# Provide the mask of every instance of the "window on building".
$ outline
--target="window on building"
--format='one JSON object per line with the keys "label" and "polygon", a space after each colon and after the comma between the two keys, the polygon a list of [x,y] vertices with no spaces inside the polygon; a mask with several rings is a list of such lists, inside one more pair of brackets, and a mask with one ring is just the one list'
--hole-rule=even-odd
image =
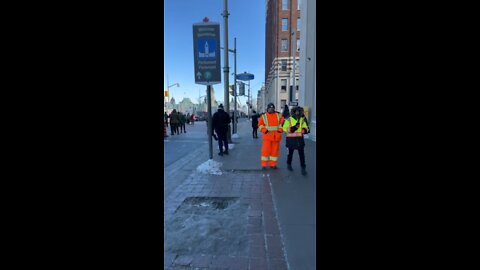
{"label": "window on building", "polygon": [[289,2],[288,0],[282,0],[282,10],[288,10]]}
{"label": "window on building", "polygon": [[300,10],[301,0],[297,0],[297,10]]}
{"label": "window on building", "polygon": [[284,108],[286,104],[286,100],[284,99],[282,99],[281,102],[281,108]]}
{"label": "window on building", "polygon": [[296,91],[300,90],[299,89],[299,79],[296,79]]}
{"label": "window on building", "polygon": [[282,92],[286,92],[287,86],[287,81],[286,79],[282,79],[281,82],[281,90]]}
{"label": "window on building", "polygon": [[281,42],[281,51],[283,52],[287,52],[288,50],[288,40],[286,39],[282,39]]}
{"label": "window on building", "polygon": [[288,31],[288,18],[282,18],[282,31]]}
{"label": "window on building", "polygon": [[300,39],[297,39],[296,49],[298,53],[300,50]]}
{"label": "window on building", "polygon": [[301,18],[298,18],[297,21],[297,31],[300,31],[301,29]]}
{"label": "window on building", "polygon": [[283,71],[287,71],[287,60],[281,60],[281,70]]}

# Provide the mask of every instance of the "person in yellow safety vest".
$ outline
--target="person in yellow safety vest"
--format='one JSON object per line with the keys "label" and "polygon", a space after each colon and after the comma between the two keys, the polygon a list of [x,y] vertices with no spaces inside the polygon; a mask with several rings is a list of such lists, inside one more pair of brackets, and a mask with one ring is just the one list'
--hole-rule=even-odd
{"label": "person in yellow safety vest", "polygon": [[272,169],[277,169],[277,164],[279,153],[280,142],[282,138],[283,131],[282,126],[284,118],[280,113],[275,111],[275,107],[273,103],[269,103],[267,107],[267,112],[260,116],[258,120],[258,127],[261,133],[263,133],[262,138],[261,161],[262,169],[265,170],[268,164]]}
{"label": "person in yellow safety vest", "polygon": [[293,171],[292,164],[291,166],[294,150],[297,149],[299,154],[302,172],[302,176],[307,174],[306,169],[304,149],[305,145],[304,138],[304,134],[309,133],[309,129],[304,116],[302,116],[302,107],[296,107],[292,109],[292,113],[290,117],[284,122],[283,126],[283,130],[287,133],[286,138],[286,146],[289,151],[287,158],[287,166],[288,170]]}

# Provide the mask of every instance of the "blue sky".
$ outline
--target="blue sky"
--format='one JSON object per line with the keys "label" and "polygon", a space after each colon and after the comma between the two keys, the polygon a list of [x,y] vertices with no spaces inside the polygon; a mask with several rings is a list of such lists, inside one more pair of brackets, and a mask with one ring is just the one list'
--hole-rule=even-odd
{"label": "blue sky", "polygon": [[[198,103],[199,89],[201,95],[205,95],[206,86],[195,84],[194,79],[193,54],[193,41],[192,24],[201,22],[204,17],[208,17],[210,21],[220,23],[221,47],[224,47],[224,19],[221,14],[223,10],[223,0],[165,0],[164,7],[164,90],[167,86],[167,73],[170,85],[179,83],[180,87],[175,86],[170,88],[171,95],[179,102],[185,97],[189,97],[194,103]],[[249,72],[255,74],[255,79],[250,82],[252,97],[255,98],[264,81],[265,59],[265,0],[228,0],[228,10],[230,14],[228,18],[229,48],[233,49],[235,36],[237,40],[237,73]],[[224,83],[222,70],[222,83],[214,86],[216,100],[223,102],[224,98]],[[234,73],[234,55],[229,52],[229,60],[230,74]],[[223,68],[224,55],[222,49],[221,60],[221,67]],[[233,75],[230,75],[229,84],[233,86]],[[246,98],[242,97],[240,103],[245,104]],[[246,94],[249,87],[246,87]]]}

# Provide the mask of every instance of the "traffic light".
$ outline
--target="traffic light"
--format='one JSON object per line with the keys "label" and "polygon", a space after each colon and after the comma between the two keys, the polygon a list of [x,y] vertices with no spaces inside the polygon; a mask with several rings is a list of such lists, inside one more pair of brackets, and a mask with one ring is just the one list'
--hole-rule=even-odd
{"label": "traffic light", "polygon": [[245,84],[242,82],[240,82],[239,93],[240,96],[244,96],[245,94]]}

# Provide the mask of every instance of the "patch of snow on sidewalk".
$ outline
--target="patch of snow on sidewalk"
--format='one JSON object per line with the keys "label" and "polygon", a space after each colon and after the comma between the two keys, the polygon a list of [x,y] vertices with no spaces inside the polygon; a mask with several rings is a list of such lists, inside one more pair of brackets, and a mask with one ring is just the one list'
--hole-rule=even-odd
{"label": "patch of snow on sidewalk", "polygon": [[304,139],[309,139],[309,135],[305,134],[304,135]]}
{"label": "patch of snow on sidewalk", "polygon": [[197,171],[200,173],[207,174],[222,175],[222,171],[220,169],[220,165],[221,167],[222,163],[214,161],[215,160],[210,159],[208,160],[197,167]]}
{"label": "patch of snow on sidewalk", "polygon": [[232,138],[237,139],[241,137],[236,133],[232,135]]}
{"label": "patch of snow on sidewalk", "polygon": [[228,144],[229,150],[234,149],[235,148],[235,144]]}

